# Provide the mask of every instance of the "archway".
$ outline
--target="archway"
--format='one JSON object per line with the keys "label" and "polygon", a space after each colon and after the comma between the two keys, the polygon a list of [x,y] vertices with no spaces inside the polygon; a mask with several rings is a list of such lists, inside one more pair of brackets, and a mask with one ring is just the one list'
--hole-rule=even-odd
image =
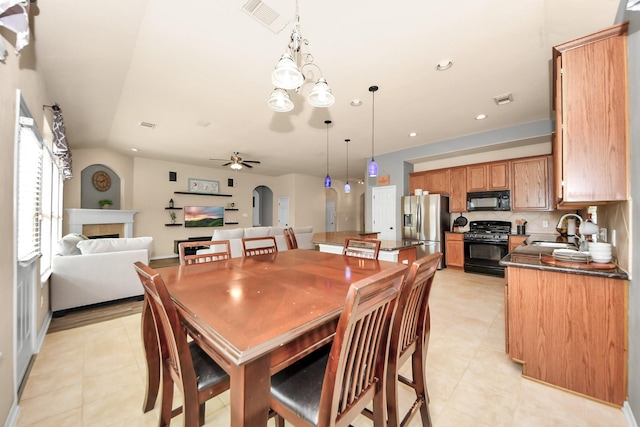
{"label": "archway", "polygon": [[273,192],[269,187],[261,185],[253,189],[253,205],[252,226],[273,226]]}

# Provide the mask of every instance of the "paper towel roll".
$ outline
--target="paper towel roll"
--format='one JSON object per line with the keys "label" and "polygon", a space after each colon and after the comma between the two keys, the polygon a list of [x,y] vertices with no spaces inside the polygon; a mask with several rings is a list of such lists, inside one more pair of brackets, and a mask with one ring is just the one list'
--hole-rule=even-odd
{"label": "paper towel roll", "polygon": [[570,236],[574,236],[576,233],[576,222],[575,218],[568,218],[567,221],[567,235]]}

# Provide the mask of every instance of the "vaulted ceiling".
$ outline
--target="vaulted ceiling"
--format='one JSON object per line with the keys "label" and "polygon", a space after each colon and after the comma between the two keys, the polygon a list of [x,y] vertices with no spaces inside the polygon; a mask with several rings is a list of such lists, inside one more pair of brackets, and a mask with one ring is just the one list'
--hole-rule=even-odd
{"label": "vaulted ceiling", "polygon": [[[225,163],[210,158],[228,159],[236,151],[245,159],[262,161],[260,165],[239,172],[272,175],[296,173],[324,176],[326,167],[327,120],[333,120],[328,130],[330,171],[335,179],[346,176],[346,149],[344,139],[349,138],[350,177],[362,176],[372,143],[372,98],[368,89],[372,84],[380,87],[375,96],[375,153],[379,154],[551,117],[551,46],[613,25],[619,0],[535,0],[515,1],[493,0],[428,1],[300,0],[299,13],[302,32],[309,43],[308,49],[331,87],[337,102],[328,109],[314,108],[306,102],[312,84],[308,79],[299,92],[291,95],[296,107],[288,113],[274,113],[266,104],[272,89],[271,72],[289,42],[296,6],[295,0],[194,0],[187,2],[160,0],[57,0],[32,3],[34,48],[39,69],[43,70],[51,101],[61,104],[71,149],[104,147],[131,155],[219,168]],[[514,102],[498,106],[492,97],[511,94]],[[454,65],[446,71],[435,70],[437,63],[449,58]],[[247,13],[258,5],[258,11],[273,11],[271,15]],[[489,116],[484,120],[474,120],[480,112]],[[353,99],[361,99],[362,106],[351,106]],[[264,21],[275,18],[270,28]]]}

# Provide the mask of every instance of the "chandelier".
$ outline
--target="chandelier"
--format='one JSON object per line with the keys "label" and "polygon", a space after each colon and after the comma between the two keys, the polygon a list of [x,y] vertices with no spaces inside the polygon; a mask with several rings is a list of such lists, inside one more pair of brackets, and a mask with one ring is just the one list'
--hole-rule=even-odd
{"label": "chandelier", "polygon": [[300,28],[300,22],[298,1],[296,0],[296,10],[294,27],[290,37],[290,41],[285,51],[276,65],[272,75],[272,82],[275,87],[268,101],[270,107],[277,112],[287,112],[293,109],[294,105],[287,91],[294,90],[298,93],[305,80],[304,71],[309,67],[314,67],[318,70],[319,76],[309,94],[308,101],[312,106],[324,108],[334,105],[335,99],[318,65],[313,62],[313,56],[308,52],[307,48],[309,41],[303,37]]}

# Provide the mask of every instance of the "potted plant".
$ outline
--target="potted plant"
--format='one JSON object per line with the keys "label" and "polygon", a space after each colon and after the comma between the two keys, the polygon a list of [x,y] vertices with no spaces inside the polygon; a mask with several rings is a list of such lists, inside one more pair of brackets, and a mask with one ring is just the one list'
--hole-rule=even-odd
{"label": "potted plant", "polygon": [[174,212],[170,212],[171,224],[175,224],[176,218],[176,213]]}
{"label": "potted plant", "polygon": [[108,199],[103,199],[98,202],[102,208],[103,209],[110,209],[113,203],[112,200]]}

